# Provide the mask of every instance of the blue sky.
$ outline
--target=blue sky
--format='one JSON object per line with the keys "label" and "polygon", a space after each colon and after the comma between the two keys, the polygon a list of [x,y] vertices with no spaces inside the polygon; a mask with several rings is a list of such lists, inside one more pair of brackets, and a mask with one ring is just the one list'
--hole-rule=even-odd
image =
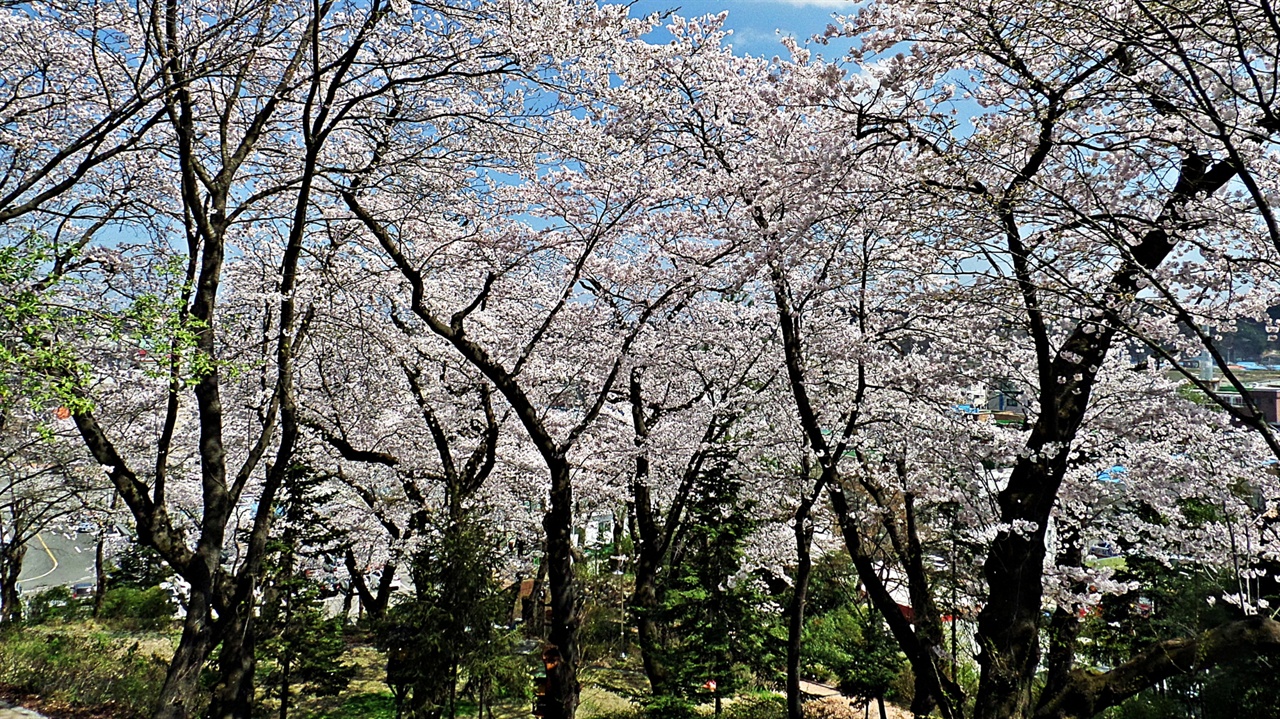
{"label": "blue sky", "polygon": [[[784,52],[778,42],[781,35],[790,35],[803,39],[823,31],[830,22],[834,12],[852,13],[858,4],[852,0],[637,0],[631,11],[634,16],[675,8],[679,14],[688,17],[728,11],[727,27],[734,31],[732,42],[736,50],[748,54],[770,56]],[[833,55],[828,49],[824,54]]]}

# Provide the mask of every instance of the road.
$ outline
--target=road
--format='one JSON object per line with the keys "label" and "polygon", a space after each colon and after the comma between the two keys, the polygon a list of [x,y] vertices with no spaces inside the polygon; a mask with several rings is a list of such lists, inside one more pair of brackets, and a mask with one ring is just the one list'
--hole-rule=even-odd
{"label": "road", "polygon": [[53,586],[68,585],[83,581],[92,581],[94,577],[94,551],[96,544],[95,536],[88,534],[77,534],[74,540],[56,533],[43,533],[30,543],[19,580],[19,584],[24,594]]}

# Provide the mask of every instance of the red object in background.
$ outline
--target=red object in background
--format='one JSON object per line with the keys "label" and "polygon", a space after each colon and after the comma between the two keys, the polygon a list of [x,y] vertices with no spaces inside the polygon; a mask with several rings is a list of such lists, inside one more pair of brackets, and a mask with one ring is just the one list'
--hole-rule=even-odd
{"label": "red object in background", "polygon": [[58,408],[55,411],[55,417],[59,420],[63,420],[68,419],[71,415],[70,411],[67,407],[63,406]]}
{"label": "red object in background", "polygon": [[715,680],[709,680],[702,686],[705,688],[713,692],[717,689],[717,684]]}

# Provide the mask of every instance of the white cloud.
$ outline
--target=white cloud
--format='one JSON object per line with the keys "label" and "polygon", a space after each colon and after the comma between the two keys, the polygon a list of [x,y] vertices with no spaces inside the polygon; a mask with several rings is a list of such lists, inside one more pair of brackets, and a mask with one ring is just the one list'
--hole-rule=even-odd
{"label": "white cloud", "polygon": [[745,49],[759,51],[767,49],[772,50],[781,48],[781,38],[792,33],[784,31],[769,31],[747,27],[740,27],[733,30],[728,42]]}

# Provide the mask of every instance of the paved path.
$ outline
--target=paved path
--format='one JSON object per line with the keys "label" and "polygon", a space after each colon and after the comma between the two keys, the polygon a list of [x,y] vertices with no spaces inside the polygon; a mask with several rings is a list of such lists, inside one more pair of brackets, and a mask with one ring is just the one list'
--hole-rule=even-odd
{"label": "paved path", "polygon": [[812,697],[822,698],[842,696],[839,690],[834,687],[803,680],[800,680],[800,689],[802,693]]}
{"label": "paved path", "polygon": [[94,557],[96,538],[89,534],[77,534],[73,540],[60,533],[45,532],[39,535],[29,545],[19,583],[24,593],[31,592],[54,586],[69,585],[82,581],[92,581],[94,577]]}

